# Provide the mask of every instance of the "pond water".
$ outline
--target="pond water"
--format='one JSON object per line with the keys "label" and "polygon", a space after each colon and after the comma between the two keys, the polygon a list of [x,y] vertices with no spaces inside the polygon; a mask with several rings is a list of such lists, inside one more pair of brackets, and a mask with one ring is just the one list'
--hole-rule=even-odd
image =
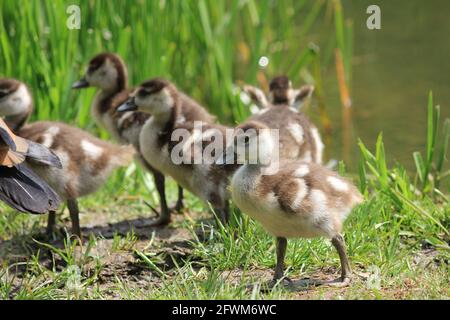
{"label": "pond water", "polygon": [[[450,20],[448,16],[450,12],[450,1],[446,0],[425,1],[421,0],[371,1],[361,0],[355,1],[343,0],[345,16],[353,20],[354,32],[353,78],[351,87],[353,106],[352,140],[350,161],[352,167],[356,167],[359,154],[355,141],[358,136],[373,150],[378,133],[382,131],[390,163],[398,161],[410,169],[414,169],[413,151],[425,151],[426,139],[426,120],[428,92],[433,91],[435,104],[441,105],[441,118],[450,117]],[[341,112],[339,94],[337,87],[335,70],[330,68],[326,78],[327,107],[333,121],[333,140],[329,148],[329,156],[339,159],[343,158]],[[366,26],[366,8],[371,4],[378,4],[381,9],[381,30],[369,30]]]}

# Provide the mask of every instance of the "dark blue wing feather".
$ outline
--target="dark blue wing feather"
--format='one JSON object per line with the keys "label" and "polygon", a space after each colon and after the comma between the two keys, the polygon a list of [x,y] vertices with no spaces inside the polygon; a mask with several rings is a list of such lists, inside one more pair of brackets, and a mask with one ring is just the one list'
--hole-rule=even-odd
{"label": "dark blue wing feather", "polygon": [[10,206],[21,212],[28,212],[34,214],[43,214],[57,209],[60,204],[60,200],[58,196],[50,187],[50,186],[23,164],[21,164],[11,168],[0,166],[0,200],[2,200]]}
{"label": "dark blue wing feather", "polygon": [[0,138],[12,151],[16,151],[16,145],[9,132],[8,133],[5,129],[0,127]]}

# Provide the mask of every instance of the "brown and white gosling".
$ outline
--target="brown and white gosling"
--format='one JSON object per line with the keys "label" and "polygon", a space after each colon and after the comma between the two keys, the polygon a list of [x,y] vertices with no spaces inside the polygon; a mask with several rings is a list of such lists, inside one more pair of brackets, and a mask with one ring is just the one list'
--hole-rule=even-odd
{"label": "brown and white gosling", "polygon": [[263,123],[273,129],[279,129],[280,147],[280,158],[287,159],[292,159],[321,164],[323,155],[324,146],[317,128],[308,118],[304,113],[300,112],[300,107],[313,93],[314,87],[310,85],[303,86],[299,89],[293,89],[291,81],[285,76],[278,76],[271,80],[270,85],[270,91],[267,98],[265,94],[261,89],[247,85],[243,89],[260,109],[246,121],[257,121]]}
{"label": "brown and white gosling", "polygon": [[[220,167],[215,164],[215,157],[222,153],[226,142],[221,141],[220,149],[216,155],[211,155],[210,162],[206,161],[199,163],[176,163],[171,156],[175,146],[183,153],[188,150],[193,150],[197,148],[203,155],[208,145],[208,137],[218,134],[226,139],[225,127],[205,120],[212,120],[203,108],[196,104],[187,104],[183,94],[170,82],[163,79],[155,78],[141,84],[134,97],[130,98],[127,102],[117,109],[123,112],[135,110],[148,113],[152,115],[143,127],[140,136],[140,150],[146,161],[158,170],[170,176],[182,186],[204,201],[211,203],[212,207],[223,223],[227,223],[229,212],[228,206],[229,194],[227,190],[229,171],[227,166]],[[184,139],[178,144],[173,141],[175,134],[189,131],[189,138]],[[195,122],[202,124],[202,130],[196,130]]]}
{"label": "brown and white gosling", "polygon": [[[330,285],[348,285],[351,271],[345,248],[344,240],[341,234],[344,221],[354,206],[362,202],[362,197],[358,190],[348,181],[330,170],[317,164],[298,160],[290,161],[282,160],[277,163],[271,159],[278,146],[268,131],[269,127],[259,122],[253,121],[237,127],[243,131],[236,131],[236,137],[242,136],[240,140],[246,151],[237,156],[246,162],[233,175],[231,185],[232,198],[237,207],[263,225],[265,229],[277,238],[277,260],[273,282],[275,283],[284,277],[284,260],[288,238],[310,238],[322,236],[329,238],[339,254],[341,265],[341,275],[340,282],[334,282]],[[237,143],[228,146],[225,157],[237,150]],[[250,152],[256,145],[258,152]],[[223,159],[217,161],[222,164]],[[268,169],[276,171],[269,172]]]}
{"label": "brown and white gosling", "polygon": [[[46,121],[39,121],[22,127],[16,126],[16,133],[24,138],[43,145],[53,151],[60,159],[63,168],[44,166],[31,161],[27,161],[28,166],[54,189],[61,199],[67,203],[72,223],[72,232],[81,238],[81,232],[79,222],[79,212],[77,199],[97,191],[105,182],[114,169],[123,166],[127,166],[132,161],[135,152],[133,146],[120,146],[101,140],[82,130],[63,123]],[[0,115],[8,119],[12,117],[25,119],[32,109],[32,98],[25,84],[15,79],[0,79],[0,87],[4,89],[5,94],[0,101]],[[49,233],[53,231],[56,221],[55,209],[49,212],[47,229]]]}
{"label": "brown and white gosling", "polygon": [[[149,114],[140,112],[129,112],[121,113],[117,112],[117,107],[126,101],[132,93],[133,89],[128,88],[128,79],[126,66],[122,59],[116,54],[112,53],[101,53],[92,58],[90,62],[84,77],[72,85],[74,89],[93,87],[98,88],[99,90],[90,108],[94,118],[98,124],[106,129],[116,141],[125,144],[132,144],[137,151],[136,158],[145,169],[153,174],[156,188],[160,199],[161,213],[158,219],[155,220],[150,224],[155,226],[168,224],[170,221],[170,211],[167,203],[165,191],[165,176],[148,163],[142,156],[139,145],[139,135],[144,124],[150,116]],[[175,207],[175,211],[180,211],[183,207],[183,191],[180,186],[178,189],[178,198]],[[184,96],[185,104],[190,105],[199,105],[188,97]],[[203,118],[209,121],[210,117],[204,113]]]}
{"label": "brown and white gosling", "polygon": [[[0,199],[11,207],[19,211],[35,214],[43,214],[55,209],[60,205],[60,200],[57,194],[52,190],[50,186],[25,165],[24,161],[32,161],[43,166],[52,166],[61,168],[61,164],[57,156],[52,152],[43,146],[17,136],[9,129],[4,120],[0,118]],[[3,97],[3,92],[0,86],[0,102]]]}

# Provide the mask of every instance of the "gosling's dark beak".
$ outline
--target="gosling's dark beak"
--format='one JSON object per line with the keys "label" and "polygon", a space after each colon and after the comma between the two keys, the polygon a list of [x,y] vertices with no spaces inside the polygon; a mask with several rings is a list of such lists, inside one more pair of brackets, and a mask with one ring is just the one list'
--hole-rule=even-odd
{"label": "gosling's dark beak", "polygon": [[86,88],[90,86],[88,81],[83,77],[83,79],[82,77],[79,81],[75,82],[72,86],[72,89],[77,89]]}
{"label": "gosling's dark beak", "polygon": [[134,97],[132,97],[118,107],[117,110],[119,112],[133,111],[137,110],[137,104],[136,106]]}

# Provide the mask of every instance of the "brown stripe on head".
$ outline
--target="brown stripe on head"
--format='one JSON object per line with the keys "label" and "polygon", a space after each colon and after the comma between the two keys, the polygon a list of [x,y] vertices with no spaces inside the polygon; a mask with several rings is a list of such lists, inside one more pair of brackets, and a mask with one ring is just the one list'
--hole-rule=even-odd
{"label": "brown stripe on head", "polygon": [[153,78],[153,79],[146,81],[141,84],[141,90],[147,94],[151,94],[156,93],[167,87],[168,88],[170,87],[174,89],[174,85],[167,80],[166,79],[158,78]]}
{"label": "brown stripe on head", "polygon": [[288,77],[283,75],[284,76],[279,76],[274,78],[270,83],[270,86],[269,86],[273,104],[288,104],[289,102],[289,93],[291,89],[292,91],[292,86],[291,82]]}
{"label": "brown stripe on head", "polygon": [[268,129],[268,126],[261,122],[253,120],[250,120],[238,126],[236,129],[240,129],[241,130],[245,133],[247,131],[251,129],[255,130]]}
{"label": "brown stripe on head", "polygon": [[21,82],[15,79],[7,78],[2,78],[4,79],[0,79],[0,99],[16,91],[20,86]]}
{"label": "brown stripe on head", "polygon": [[127,70],[126,69],[125,64],[121,58],[116,54],[108,52],[104,52],[106,53],[101,53],[97,55],[90,61],[88,66],[87,73],[90,74],[96,71],[108,60],[112,63],[117,71],[117,85],[119,90],[126,89],[128,80]]}

